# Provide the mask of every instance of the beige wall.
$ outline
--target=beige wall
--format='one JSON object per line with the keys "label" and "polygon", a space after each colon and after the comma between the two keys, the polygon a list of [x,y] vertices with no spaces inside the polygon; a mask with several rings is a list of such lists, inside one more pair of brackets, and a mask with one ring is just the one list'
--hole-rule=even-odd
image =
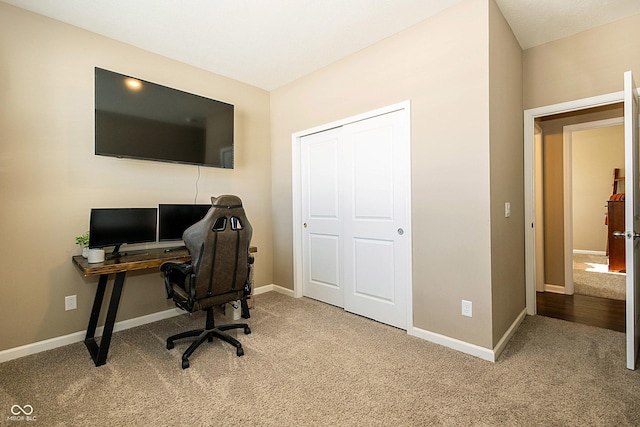
{"label": "beige wall", "polygon": [[[499,162],[503,157],[490,158],[489,99],[489,6],[487,1],[468,0],[358,53],[273,92],[271,98],[274,232],[277,237],[274,247],[274,279],[277,284],[293,289],[291,188],[292,184],[291,137],[292,133],[406,100],[411,100],[412,176],[413,308],[416,327],[488,348],[493,348],[491,207],[490,161]],[[513,179],[513,183],[495,187],[496,198],[511,197],[515,206],[514,224],[522,214],[522,196],[515,193],[522,176],[521,110],[507,114],[516,118],[514,124],[495,125],[491,135],[496,137],[496,149],[509,148],[504,157],[513,164],[502,167],[495,177],[502,179]],[[503,110],[522,107],[517,94],[513,99],[502,91],[509,89],[519,93],[519,76],[509,76],[520,67],[513,64],[519,54],[513,41],[505,41],[506,53],[495,52],[492,63],[508,65],[507,82],[491,81],[496,96],[507,96],[508,100],[494,104],[497,115]],[[524,306],[520,296],[513,296],[524,292],[524,283],[519,270],[501,269],[497,300],[508,315],[497,315],[502,330],[502,317],[513,320],[511,304],[521,310]],[[495,246],[502,263],[507,253],[515,248],[517,265],[523,262],[523,246],[507,236],[506,241]],[[461,299],[473,301],[473,318],[461,317]],[[497,31],[502,34],[510,33],[500,20]],[[497,9],[493,6],[491,14],[495,20]],[[498,226],[507,231],[511,226]]]}
{"label": "beige wall", "polygon": [[[5,296],[0,304],[0,350],[80,331],[86,328],[97,279],[84,279],[71,263],[71,257],[79,252],[73,238],[87,230],[90,207],[156,206],[160,203],[191,203],[196,195],[197,168],[193,166],[100,157],[93,154],[93,75],[95,66],[121,72],[182,90],[235,104],[236,170],[201,168],[197,202],[207,202],[210,195],[234,193],[242,197],[254,229],[254,244],[258,246],[256,285],[272,284],[271,181],[270,150],[269,93],[85,31],[0,2],[0,172],[2,199],[0,223],[0,268]],[[160,311],[172,307],[164,298],[164,290],[159,273],[148,272],[128,275],[118,316],[122,320]],[[64,296],[78,295],[78,310],[64,312]]]}
{"label": "beige wall", "polygon": [[564,199],[563,176],[563,156],[562,131],[545,131],[543,133],[543,201],[544,211],[543,215],[544,221],[544,280],[545,284],[564,286],[564,256]]}
{"label": "beige wall", "polygon": [[[612,181],[614,168],[620,169],[620,175],[624,177],[624,128],[621,124],[613,126],[582,130],[572,132],[571,140],[572,150],[572,178],[573,250],[580,250],[605,252],[607,245],[607,227],[604,220],[606,210],[606,203],[612,193]],[[619,182],[619,193],[624,193],[624,182]]]}
{"label": "beige wall", "polygon": [[523,58],[524,76],[524,108],[528,109],[615,92],[623,90],[623,73],[628,70],[634,71],[636,83],[640,77],[640,14],[632,17],[576,34],[576,35],[525,50]]}
{"label": "beige wall", "polygon": [[[491,293],[493,344],[495,346],[525,307],[524,230],[523,158],[522,89],[522,51],[509,26],[495,3],[490,1],[489,25],[490,143],[491,214]],[[505,218],[505,202],[510,203],[511,215]]]}

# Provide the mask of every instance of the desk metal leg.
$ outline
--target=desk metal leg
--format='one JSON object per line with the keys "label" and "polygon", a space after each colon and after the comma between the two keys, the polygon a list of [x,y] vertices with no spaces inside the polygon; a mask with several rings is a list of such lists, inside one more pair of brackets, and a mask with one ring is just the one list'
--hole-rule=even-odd
{"label": "desk metal leg", "polygon": [[95,298],[85,339],[85,344],[96,366],[100,366],[105,364],[113,330],[116,316],[122,291],[126,272],[120,272],[116,274],[114,285],[108,309],[102,336],[100,341],[100,345],[97,344],[95,337],[95,332],[105,292],[108,275],[106,274],[100,276]]}

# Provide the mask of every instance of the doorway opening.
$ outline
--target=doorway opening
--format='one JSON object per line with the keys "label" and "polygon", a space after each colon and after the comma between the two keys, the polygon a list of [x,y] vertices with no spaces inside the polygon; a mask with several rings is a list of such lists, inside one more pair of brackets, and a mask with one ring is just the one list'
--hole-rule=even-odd
{"label": "doorway opening", "polygon": [[[607,205],[612,192],[614,169],[624,169],[623,104],[616,93],[606,99],[590,100],[556,106],[532,115],[533,129],[529,138],[532,174],[530,199],[532,231],[529,236],[536,251],[531,252],[534,263],[528,265],[528,274],[535,277],[535,286],[527,286],[527,306],[529,312],[621,331],[625,330],[624,272],[609,270],[609,246],[607,232]],[[624,191],[623,185],[619,182],[619,191]],[[535,266],[535,271],[530,273],[531,265]]]}

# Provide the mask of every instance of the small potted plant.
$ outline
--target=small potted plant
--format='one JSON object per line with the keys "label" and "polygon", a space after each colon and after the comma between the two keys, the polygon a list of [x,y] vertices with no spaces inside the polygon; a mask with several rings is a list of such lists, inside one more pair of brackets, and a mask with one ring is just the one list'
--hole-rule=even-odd
{"label": "small potted plant", "polygon": [[83,234],[75,237],[76,244],[80,245],[82,249],[82,255],[85,259],[86,258],[88,257],[89,245],[89,233],[88,231]]}

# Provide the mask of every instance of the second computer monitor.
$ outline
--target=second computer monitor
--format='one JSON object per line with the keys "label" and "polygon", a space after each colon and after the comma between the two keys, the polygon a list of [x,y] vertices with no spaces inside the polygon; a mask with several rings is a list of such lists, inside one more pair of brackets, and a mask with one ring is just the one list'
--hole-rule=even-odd
{"label": "second computer monitor", "polygon": [[204,217],[211,207],[211,204],[160,204],[159,208],[158,241],[168,241],[181,240],[184,232],[187,228],[204,218]]}

